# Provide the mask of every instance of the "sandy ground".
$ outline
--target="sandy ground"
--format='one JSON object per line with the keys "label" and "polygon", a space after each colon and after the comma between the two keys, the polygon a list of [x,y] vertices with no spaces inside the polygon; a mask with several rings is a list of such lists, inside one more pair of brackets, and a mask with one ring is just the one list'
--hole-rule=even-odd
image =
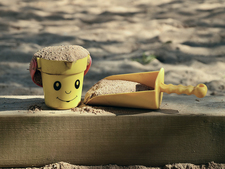
{"label": "sandy ground", "polygon": [[130,0],[97,0],[93,1],[85,0],[34,0],[30,1],[24,0],[9,0],[11,1],[0,0],[0,95],[43,95],[43,89],[35,85],[31,80],[28,69],[30,61],[34,53],[43,47],[57,45],[80,45],[89,50],[93,59],[93,65],[84,80],[84,84],[83,97],[91,86],[101,79],[107,76],[123,73],[130,73],[152,71],[158,70],[163,66],[165,70],[165,83],[189,85],[195,86],[199,83],[207,84],[209,91],[207,95],[225,95],[225,56],[225,1],[221,0],[188,0],[184,1],[178,0],[140,0],[136,1]]}
{"label": "sandy ground", "polygon": [[[184,163],[170,164],[160,167],[148,167],[140,165],[126,166],[111,165],[99,166],[80,166],[67,163],[63,162],[59,162],[59,163],[50,164],[39,168],[33,167],[25,168],[28,169],[223,169],[225,168],[225,164],[222,164],[211,162],[207,164],[200,165],[196,165],[188,163]],[[12,167],[11,169],[13,169]],[[18,167],[17,169],[19,169]]]}
{"label": "sandy ground", "polygon": [[[83,95],[94,84],[101,79],[109,75],[159,70],[161,67],[165,67],[165,83],[189,85],[196,85],[199,83],[205,83],[209,89],[208,95],[223,95],[225,91],[224,83],[225,79],[224,73],[225,69],[224,57],[225,51],[225,1],[217,0],[208,0],[200,1],[190,0],[186,1],[168,0],[156,0],[158,1],[144,0],[135,1],[129,0],[109,0],[105,1],[101,0],[92,1],[84,0],[59,0],[55,1],[35,0],[31,1],[21,0],[12,0],[8,1],[0,0],[0,95],[24,95],[43,94],[43,90],[32,82],[29,75],[28,67],[33,54],[43,47],[55,45],[68,45],[72,44],[80,45],[89,50],[93,59],[93,64],[89,72],[85,77]],[[148,63],[152,55],[157,58]]]}

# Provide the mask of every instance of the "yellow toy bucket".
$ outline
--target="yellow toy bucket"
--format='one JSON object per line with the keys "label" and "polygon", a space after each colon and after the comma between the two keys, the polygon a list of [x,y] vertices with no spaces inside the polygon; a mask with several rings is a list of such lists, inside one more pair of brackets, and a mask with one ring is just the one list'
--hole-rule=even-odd
{"label": "yellow toy bucket", "polygon": [[[56,109],[69,109],[75,107],[80,103],[81,99],[83,84],[83,80],[84,74],[88,72],[86,71],[91,66],[87,66],[88,62],[88,59],[90,59],[89,55],[86,57],[78,60],[74,62],[60,61],[47,60],[42,58],[37,58],[37,68],[41,73],[43,89],[44,92],[45,104],[50,107]],[[89,65],[91,64],[90,62]]]}

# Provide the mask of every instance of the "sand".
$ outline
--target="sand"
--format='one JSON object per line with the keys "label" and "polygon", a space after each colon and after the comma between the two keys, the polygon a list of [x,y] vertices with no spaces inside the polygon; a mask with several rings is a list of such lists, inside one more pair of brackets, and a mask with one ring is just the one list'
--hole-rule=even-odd
{"label": "sand", "polygon": [[42,110],[41,106],[34,104],[35,105],[31,105],[28,107],[28,111],[41,111]]}
{"label": "sand", "polygon": [[188,163],[181,163],[169,164],[164,166],[158,167],[149,167],[140,165],[122,166],[114,165],[96,166],[83,166],[75,165],[64,162],[58,162],[60,163],[56,163],[50,164],[42,167],[36,168],[38,167],[30,167],[25,169],[223,169],[225,168],[225,164],[223,164],[212,162],[207,163],[209,164],[196,165]]}
{"label": "sand", "polygon": [[[30,78],[28,69],[30,60],[37,51],[49,46],[74,45],[78,45],[83,47],[89,51],[93,59],[92,67],[85,77],[84,81],[83,96],[91,86],[106,76],[124,73],[130,73],[160,70],[161,66],[165,68],[165,83],[189,85],[196,85],[199,83],[205,83],[209,88],[208,95],[224,95],[225,91],[224,86],[225,81],[224,77],[225,67],[224,57],[225,49],[225,31],[224,10],[225,2],[216,0],[196,1],[192,0],[179,2],[175,0],[162,0],[152,1],[146,0],[134,1],[128,0],[120,1],[116,0],[89,2],[88,0],[80,1],[75,1],[63,0],[55,2],[42,0],[38,1],[32,1],[18,0],[6,1],[0,0],[0,9],[1,13],[0,24],[1,35],[0,36],[0,90],[0,94],[5,95],[25,95],[36,94],[43,95],[43,89],[35,85]],[[155,56],[155,59],[148,63],[144,57]]]}
{"label": "sand", "polygon": [[88,103],[90,99],[91,99],[97,96],[112,94],[128,93],[135,92],[150,90],[153,90],[153,88],[147,86],[136,82],[121,80],[114,80],[102,79],[90,88],[87,92],[84,98],[84,103]]}
{"label": "sand", "polygon": [[90,88],[100,80],[110,75],[114,75],[124,73],[133,73],[159,70],[163,66],[165,70],[165,84],[171,83],[175,85],[181,84],[194,86],[200,83],[206,84],[209,90],[207,95],[225,95],[225,8],[225,1],[213,0],[196,1],[194,0],[183,1],[171,0],[140,0],[136,1],[130,0],[98,0],[94,1],[84,0],[78,0],[74,1],[66,0],[49,1],[43,0],[35,1],[19,0],[9,0],[11,1],[0,0],[0,95],[43,95],[43,89],[32,82],[29,72],[29,63],[35,53],[45,47],[51,46],[72,45],[80,45],[89,51],[93,60],[92,66],[84,79],[83,97]]}
{"label": "sand", "polygon": [[91,54],[85,49],[81,46],[77,45],[70,45],[66,46],[62,45],[60,46],[52,46],[46,47],[40,50],[34,54],[34,57],[38,57],[41,58],[48,60],[61,61],[74,62],[87,56]]}
{"label": "sand", "polygon": [[[122,1],[114,0],[89,2],[88,0],[76,1],[63,0],[52,3],[54,1],[32,1],[18,0],[6,1],[0,0],[0,41],[0,94],[5,95],[27,95],[34,94],[43,95],[43,89],[35,85],[30,78],[28,69],[30,60],[37,51],[49,46],[74,45],[78,45],[83,47],[89,51],[93,60],[92,66],[84,79],[83,96],[97,82],[107,76],[124,73],[133,73],[159,70],[163,66],[165,70],[165,84],[197,85],[199,83],[203,83],[207,85],[209,89],[208,95],[225,95],[225,80],[224,76],[225,68],[224,56],[225,50],[225,26],[224,13],[225,2],[216,0],[194,1],[159,0],[155,1],[143,0],[138,1],[126,0]],[[152,61],[148,62],[153,55]]]}

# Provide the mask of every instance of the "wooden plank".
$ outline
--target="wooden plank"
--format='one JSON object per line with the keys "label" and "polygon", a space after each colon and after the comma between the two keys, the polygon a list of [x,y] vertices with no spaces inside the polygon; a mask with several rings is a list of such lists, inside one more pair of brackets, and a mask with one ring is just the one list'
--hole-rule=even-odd
{"label": "wooden plank", "polygon": [[[224,103],[225,97],[206,97],[202,99],[197,99],[191,96],[165,96],[160,110],[149,110],[101,107],[105,112],[95,114],[91,112],[74,112],[70,110],[53,110],[46,107],[42,96],[0,96],[0,167],[13,167],[42,166],[51,163],[62,161],[80,165],[104,165],[108,164],[129,165],[161,166],[170,163],[188,163],[201,164],[213,161],[225,164],[225,107]],[[43,111],[28,111],[28,107],[34,104],[41,106]]]}

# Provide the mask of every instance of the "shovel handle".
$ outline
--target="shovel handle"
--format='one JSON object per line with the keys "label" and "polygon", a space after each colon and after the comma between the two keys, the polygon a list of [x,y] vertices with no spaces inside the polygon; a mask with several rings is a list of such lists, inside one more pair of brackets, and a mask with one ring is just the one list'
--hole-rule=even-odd
{"label": "shovel handle", "polygon": [[172,93],[181,94],[185,94],[189,95],[193,94],[199,98],[201,98],[205,96],[207,92],[207,86],[204,84],[199,84],[196,86],[195,87],[190,85],[189,86],[177,85],[173,85],[171,84],[167,85],[163,83],[162,84],[161,82],[160,87],[161,92],[165,92],[169,94]]}

